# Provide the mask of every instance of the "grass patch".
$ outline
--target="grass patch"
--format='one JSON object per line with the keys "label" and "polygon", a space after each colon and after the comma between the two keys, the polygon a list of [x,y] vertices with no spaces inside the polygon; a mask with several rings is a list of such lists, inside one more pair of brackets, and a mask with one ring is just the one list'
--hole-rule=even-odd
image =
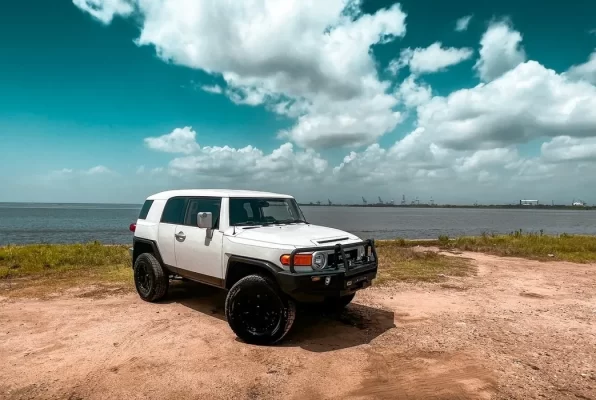
{"label": "grass patch", "polygon": [[555,260],[560,260],[581,263],[591,263],[596,262],[596,236],[563,234],[559,235],[545,235],[541,232],[537,233],[525,233],[520,230],[507,234],[500,235],[494,234],[484,234],[480,236],[451,238],[442,235],[436,240],[416,240],[408,241],[401,239],[389,242],[394,243],[402,247],[425,246],[437,246],[443,249],[456,249],[466,251],[480,252],[502,256],[519,257],[544,261]]}
{"label": "grass patch", "polygon": [[462,250],[482,252],[503,256],[512,256],[543,260],[550,260],[554,259],[582,263],[596,262],[596,236],[566,235],[554,236],[530,233],[525,234],[519,232],[507,235],[484,235],[477,237],[460,237],[447,244],[448,247],[456,248]]}
{"label": "grass patch", "polygon": [[128,253],[128,246],[121,245],[115,246],[105,246],[96,242],[85,244],[51,245],[50,244],[0,247],[0,280],[6,280],[16,278],[38,278],[49,277],[56,278],[63,277],[71,279],[82,278],[92,278],[99,281],[114,282],[120,282],[132,276],[130,257]]}
{"label": "grass patch", "polygon": [[379,260],[379,268],[377,282],[381,284],[393,281],[418,282],[418,281],[429,282],[436,282],[445,280],[445,276],[466,276],[474,273],[475,269],[472,265],[469,260],[457,257],[449,257],[441,255],[431,251],[417,251],[404,245],[404,243],[396,241],[381,241],[377,243],[377,249]]}
{"label": "grass patch", "polygon": [[[100,291],[129,290],[134,289],[130,256],[128,252],[128,246],[106,246],[96,242],[87,244],[51,245],[50,244],[0,247],[0,285],[15,295],[42,297],[55,295],[68,290],[85,287],[93,287]],[[379,242],[377,247],[380,265],[377,282],[404,281],[410,282],[423,281],[430,282],[444,280],[444,276],[465,276],[474,270],[466,259],[442,256],[432,252],[420,252],[406,247],[401,242]]]}

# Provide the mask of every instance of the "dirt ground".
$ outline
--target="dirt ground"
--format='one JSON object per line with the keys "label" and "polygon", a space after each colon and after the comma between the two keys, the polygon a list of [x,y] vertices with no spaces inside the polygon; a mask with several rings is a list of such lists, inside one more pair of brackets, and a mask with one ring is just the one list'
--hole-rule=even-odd
{"label": "dirt ground", "polygon": [[459,255],[476,260],[478,276],[449,280],[441,284],[400,284],[389,287],[372,287],[362,292],[341,316],[322,315],[313,310],[302,311],[290,336],[278,347],[256,347],[239,342],[228,327],[223,312],[224,292],[198,285],[176,281],[166,301],[159,304],[144,303],[136,294],[107,295],[91,288],[73,290],[69,295],[47,300],[0,298],[0,399],[540,399],[596,399],[596,266],[556,262],[547,263],[466,253]]}

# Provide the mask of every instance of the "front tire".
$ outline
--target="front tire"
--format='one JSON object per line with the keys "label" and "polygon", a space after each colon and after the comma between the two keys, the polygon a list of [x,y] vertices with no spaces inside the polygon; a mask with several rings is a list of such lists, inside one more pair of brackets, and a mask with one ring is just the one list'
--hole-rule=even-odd
{"label": "front tire", "polygon": [[250,275],[241,279],[230,289],[225,302],[225,312],[228,323],[236,335],[246,343],[262,345],[271,345],[281,340],[289,331],[293,324],[296,313],[296,307],[294,302],[282,293],[271,279],[260,275]]}
{"label": "front tire", "polygon": [[137,257],[134,266],[134,281],[137,292],[143,301],[153,302],[157,301],[164,297],[167,292],[169,284],[169,277],[164,271],[161,265],[152,253],[143,253]]}

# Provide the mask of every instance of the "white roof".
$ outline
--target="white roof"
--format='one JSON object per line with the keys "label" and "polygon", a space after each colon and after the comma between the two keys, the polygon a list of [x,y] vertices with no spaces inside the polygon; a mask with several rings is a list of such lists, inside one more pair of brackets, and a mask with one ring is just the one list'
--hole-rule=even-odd
{"label": "white roof", "polygon": [[255,197],[264,198],[294,198],[289,195],[266,192],[243,190],[217,189],[184,189],[182,190],[174,190],[161,192],[148,197],[148,200],[167,199],[178,196],[199,197],[237,197],[235,198],[244,197],[251,198]]}

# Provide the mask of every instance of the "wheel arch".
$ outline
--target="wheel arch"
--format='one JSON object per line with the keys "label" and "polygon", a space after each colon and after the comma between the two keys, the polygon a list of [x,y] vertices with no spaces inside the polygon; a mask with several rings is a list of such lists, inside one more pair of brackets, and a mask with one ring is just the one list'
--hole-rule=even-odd
{"label": "wheel arch", "polygon": [[284,270],[268,261],[246,257],[233,255],[229,257],[227,265],[224,286],[228,290],[237,282],[246,276],[254,274],[260,274],[265,275],[273,279],[277,283],[278,281],[276,275],[277,272],[283,271]]}
{"label": "wheel arch", "polygon": [[152,253],[155,257],[162,267],[165,267],[158,247],[155,241],[148,239],[139,238],[135,237],[133,240],[133,248],[132,263],[133,267],[138,256],[144,253]]}

